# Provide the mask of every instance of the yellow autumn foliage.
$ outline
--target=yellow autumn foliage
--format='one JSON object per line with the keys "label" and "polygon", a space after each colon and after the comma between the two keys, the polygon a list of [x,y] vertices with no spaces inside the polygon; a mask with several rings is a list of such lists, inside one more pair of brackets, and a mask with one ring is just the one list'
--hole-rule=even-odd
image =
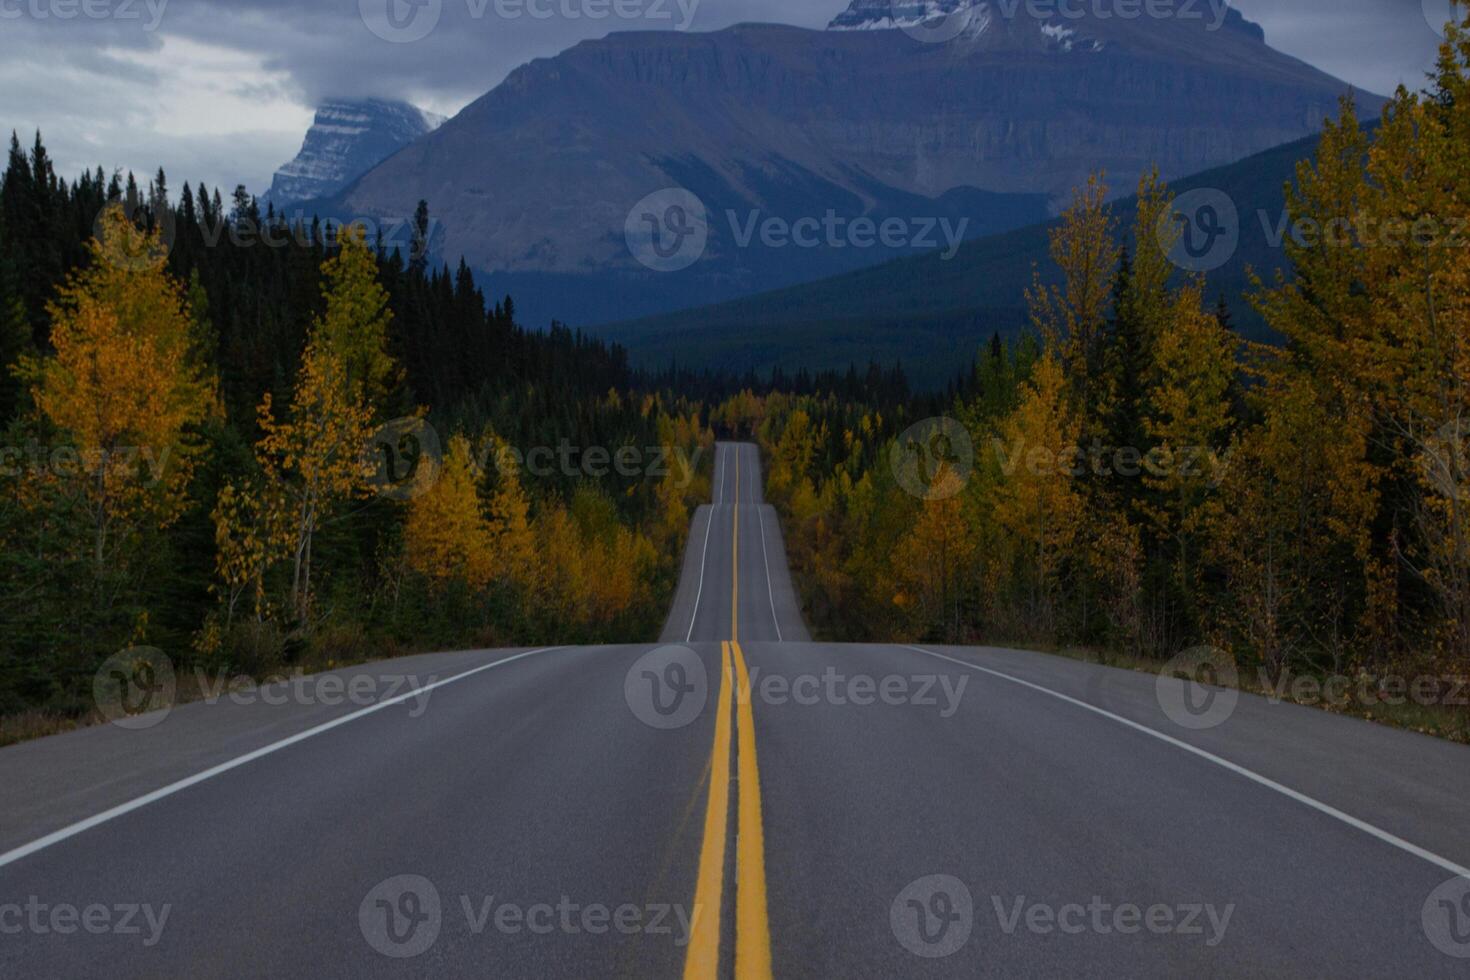
{"label": "yellow autumn foliage", "polygon": [[[82,499],[93,524],[93,558],[100,564],[108,558],[111,542],[142,526],[166,527],[182,513],[194,455],[189,429],[207,418],[215,406],[215,378],[194,350],[192,322],[181,288],[153,257],[159,250],[157,237],[134,229],[119,207],[103,212],[101,238],[90,243],[91,262],[68,279],[49,308],[53,355],[21,365],[39,414],[77,448],[82,464],[70,479],[53,473],[48,478],[68,481],[63,491]],[[136,242],[138,261],[124,261],[103,242]]]}
{"label": "yellow autumn foliage", "polygon": [[404,556],[409,567],[439,587],[458,581],[476,590],[485,588],[495,575],[494,535],[479,498],[474,460],[469,441],[461,435],[451,437],[436,483],[427,492],[414,498],[409,506],[404,529]]}

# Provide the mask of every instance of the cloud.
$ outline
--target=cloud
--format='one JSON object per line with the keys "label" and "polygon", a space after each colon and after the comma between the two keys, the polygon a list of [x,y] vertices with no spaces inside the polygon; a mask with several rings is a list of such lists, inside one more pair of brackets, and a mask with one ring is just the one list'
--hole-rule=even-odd
{"label": "cloud", "polygon": [[1412,89],[1422,88],[1441,39],[1429,25],[1421,0],[1235,0],[1233,6],[1264,27],[1268,44],[1366,90],[1389,95],[1401,81]]}

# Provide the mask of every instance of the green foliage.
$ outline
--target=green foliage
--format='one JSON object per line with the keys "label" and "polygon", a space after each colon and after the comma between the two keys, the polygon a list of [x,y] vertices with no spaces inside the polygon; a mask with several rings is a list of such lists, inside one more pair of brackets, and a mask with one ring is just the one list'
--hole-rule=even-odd
{"label": "green foliage", "polygon": [[[517,324],[509,297],[491,305],[463,263],[454,271],[328,231],[315,221],[290,225],[239,190],[228,205],[219,191],[184,185],[171,203],[161,171],[148,185],[95,171],[70,182],[57,179],[40,138],[28,152],[14,139],[0,190],[0,367],[30,357],[32,378],[54,377],[94,346],[111,358],[86,389],[54,383],[41,407],[7,370],[0,384],[0,422],[6,425],[0,471],[0,694],[0,714],[36,707],[72,716],[88,713],[93,672],[104,658],[134,643],[161,646],[179,665],[255,672],[438,647],[520,643],[560,636],[565,626],[589,641],[654,633],[663,614],[686,521],[671,521],[665,513],[692,506],[700,486],[670,488],[641,472],[597,478],[558,465],[521,474],[517,548],[529,555],[542,548],[559,512],[572,532],[558,539],[578,568],[528,568],[522,580],[446,584],[406,561],[408,502],[352,491],[330,506],[310,506],[301,571],[269,546],[280,530],[281,496],[263,490],[304,487],[293,464],[264,482],[261,457],[308,456],[319,435],[424,412],[446,446],[455,432],[472,436],[476,484],[489,514],[504,480],[479,434],[494,431],[523,455],[535,447],[651,447],[676,435],[687,458],[708,438],[696,406],[629,372],[623,352],[556,324],[537,332]],[[166,484],[171,505],[151,521],[129,519],[127,538],[97,561],[100,528],[114,541],[118,493],[99,501],[59,468],[88,440],[135,441],[129,431],[187,415],[188,469]],[[190,387],[189,411],[159,420],[140,410],[129,371],[166,394],[165,362],[177,369],[203,364],[219,384]],[[317,411],[287,418],[313,335],[357,396],[314,398]],[[316,425],[300,439],[266,439],[257,409],[264,399],[283,408],[272,424]],[[109,203],[130,217],[102,243],[118,255],[88,252],[95,225]],[[168,358],[129,358],[125,346],[166,328]],[[108,415],[128,423],[92,432],[82,410],[108,392]],[[54,304],[68,276],[97,284],[86,303]],[[587,591],[567,593],[572,609],[552,609],[551,573]],[[365,402],[372,410],[345,426],[340,413]],[[644,530],[655,530],[663,545],[654,553]]]}
{"label": "green foliage", "polygon": [[[789,551],[814,627],[836,639],[1010,642],[1091,646],[1162,659],[1199,644],[1218,645],[1273,678],[1296,672],[1464,674],[1470,667],[1470,439],[1470,269],[1462,231],[1470,220],[1470,31],[1453,27],[1440,59],[1439,91],[1425,98],[1402,90],[1375,128],[1359,126],[1350,104],[1325,127],[1314,159],[1301,161],[1286,196],[1288,219],[1325,232],[1285,245],[1289,267],[1253,284],[1252,309],[1285,344],[1247,346],[1233,330],[1227,305],[1207,303],[1205,280],[1172,271],[1155,229],[1171,204],[1170,190],[1150,174],[1140,182],[1128,246],[1113,269],[1101,194],[1083,191],[1050,240],[1055,267],[1041,272],[1031,290],[1034,321],[1049,343],[1039,358],[1030,340],[1008,348],[998,336],[982,349],[972,374],[937,405],[890,406],[881,400],[742,395],[715,412],[752,418],[771,461],[767,488],[784,515]],[[911,420],[942,414],[962,422],[973,446],[973,467],[955,495],[948,464],[932,467],[927,486],[895,478],[893,460]],[[1014,263],[982,242],[968,248],[984,257],[987,279],[1017,275]],[[867,288],[891,288],[899,271],[933,269],[908,259],[875,272]],[[1104,271],[1111,274],[1111,300],[1099,302]]]}

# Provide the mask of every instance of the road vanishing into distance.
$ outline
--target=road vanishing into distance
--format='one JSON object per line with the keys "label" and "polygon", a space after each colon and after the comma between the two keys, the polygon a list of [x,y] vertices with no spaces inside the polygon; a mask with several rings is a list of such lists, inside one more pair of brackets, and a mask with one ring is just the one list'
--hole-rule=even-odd
{"label": "road vanishing into distance", "polygon": [[[1470,748],[1303,707],[1185,687],[1186,682],[1027,652],[982,648],[812,643],[800,616],[775,511],[761,502],[760,462],[752,444],[718,444],[713,501],[695,514],[677,594],[659,644],[466,652],[398,658],[188,705],[0,749],[0,977],[837,977],[1468,977],[1470,969]],[[1223,722],[1191,725],[1222,704],[1234,705]]]}

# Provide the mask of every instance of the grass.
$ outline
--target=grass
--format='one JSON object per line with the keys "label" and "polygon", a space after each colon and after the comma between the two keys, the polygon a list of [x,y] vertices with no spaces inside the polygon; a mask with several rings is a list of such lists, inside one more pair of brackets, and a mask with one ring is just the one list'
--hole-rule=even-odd
{"label": "grass", "polygon": [[[230,680],[222,691],[213,687],[220,677],[209,671],[183,665],[176,673],[176,689],[170,708],[215,697],[224,697],[233,686],[237,677],[245,676],[258,686],[288,679],[300,673],[308,676],[332,670],[391,660],[414,653],[447,652],[390,650],[386,655],[342,654],[339,647],[332,657],[310,656],[290,667],[275,667],[253,676],[239,671],[227,672]],[[32,709],[0,716],[0,747],[107,723],[107,717],[95,709],[79,714],[69,714],[41,709]]]}
{"label": "grass", "polygon": [[[1382,698],[1370,704],[1355,697],[1365,678],[1353,677],[1348,687],[1351,696],[1331,700],[1312,694],[1313,689],[1319,690],[1326,677],[1310,674],[1287,675],[1276,687],[1258,672],[1241,670],[1234,689],[1272,699],[1391,726],[1464,744],[1470,744],[1470,704],[1422,703],[1406,697],[1399,704]],[[1045,645],[1023,642],[1005,642],[988,645],[1046,653],[1080,661],[1156,675],[1165,663],[1155,659],[1086,647]],[[1455,697],[1470,700],[1470,682]],[[1378,688],[1377,678],[1366,678],[1366,687]]]}

